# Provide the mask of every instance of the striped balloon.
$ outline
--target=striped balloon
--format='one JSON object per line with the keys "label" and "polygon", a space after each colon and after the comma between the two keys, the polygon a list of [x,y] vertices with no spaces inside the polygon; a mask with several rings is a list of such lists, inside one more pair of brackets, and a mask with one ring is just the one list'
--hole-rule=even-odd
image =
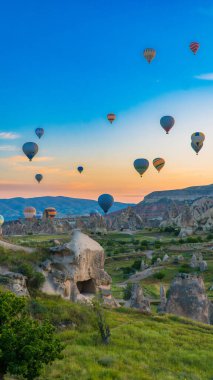
{"label": "striped balloon", "polygon": [[155,58],[156,54],[156,50],[152,48],[146,48],[143,53],[144,56],[148,63],[152,63],[150,62]]}
{"label": "striped balloon", "polygon": [[29,219],[33,219],[35,217],[36,213],[36,209],[33,207],[26,207],[24,210],[24,214],[25,218],[29,220]]}
{"label": "striped balloon", "polygon": [[165,160],[162,158],[155,158],[153,161],[153,165],[156,169],[159,173],[160,171],[164,166],[165,164]]}
{"label": "striped balloon", "polygon": [[144,173],[145,173],[149,166],[149,161],[147,159],[141,158],[139,159],[137,159],[133,162],[135,170],[140,174],[141,178]]}
{"label": "striped balloon", "polygon": [[55,217],[57,213],[56,209],[52,207],[49,207],[44,210],[44,215],[47,219],[51,219],[55,218]]}
{"label": "striped balloon", "polygon": [[191,51],[195,54],[196,54],[200,46],[201,45],[197,42],[191,42],[189,46]]}
{"label": "striped balloon", "polygon": [[109,113],[107,116],[108,121],[112,124],[112,122],[116,119],[116,115],[113,113]]}

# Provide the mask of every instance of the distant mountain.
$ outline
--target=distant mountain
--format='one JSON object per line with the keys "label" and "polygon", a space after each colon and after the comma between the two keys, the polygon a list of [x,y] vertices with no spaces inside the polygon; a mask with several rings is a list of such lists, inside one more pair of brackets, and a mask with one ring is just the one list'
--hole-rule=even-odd
{"label": "distant mountain", "polygon": [[[78,216],[83,215],[87,215],[93,210],[101,211],[97,201],[85,199],[72,198],[68,197],[58,196],[54,197],[50,196],[43,196],[45,197],[26,198],[22,198],[0,199],[0,213],[4,216],[5,220],[12,220],[24,217],[23,216],[23,212],[24,208],[28,206],[32,206],[36,208],[37,212],[42,211],[48,207],[55,207],[58,213],[57,217]],[[134,204],[130,204],[115,202],[111,210],[109,211],[117,211],[125,208],[129,206],[134,206]]]}
{"label": "distant mountain", "polygon": [[189,187],[182,189],[173,190],[159,191],[153,192],[144,197],[144,201],[143,201],[138,204],[142,204],[144,202],[148,203],[152,203],[163,199],[167,199],[175,201],[191,201],[195,200],[199,198],[208,197],[213,197],[213,184],[209,184],[211,185]]}
{"label": "distant mountain", "polygon": [[134,211],[144,219],[145,223],[152,220],[157,220],[161,221],[168,217],[168,213],[170,214],[171,210],[173,210],[173,213],[178,213],[180,209],[185,205],[190,205],[196,200],[204,198],[213,198],[213,184],[209,184],[211,185],[188,187],[183,189],[173,190],[159,191],[153,192],[144,197],[144,200],[135,206],[133,207]]}

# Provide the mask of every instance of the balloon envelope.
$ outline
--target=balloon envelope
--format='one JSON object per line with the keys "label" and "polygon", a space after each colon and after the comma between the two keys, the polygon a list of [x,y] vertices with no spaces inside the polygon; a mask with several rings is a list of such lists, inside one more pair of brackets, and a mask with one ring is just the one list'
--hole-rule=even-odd
{"label": "balloon envelope", "polygon": [[77,169],[80,174],[83,172],[84,168],[82,166],[78,166]]}
{"label": "balloon envelope", "polygon": [[155,158],[153,161],[153,165],[156,169],[159,173],[160,171],[164,166],[165,164],[165,160],[162,158]]}
{"label": "balloon envelope", "polygon": [[107,116],[107,118],[111,124],[116,118],[116,115],[113,113],[109,113]]}
{"label": "balloon envelope", "polygon": [[0,226],[2,226],[4,222],[4,218],[1,214],[0,216]]}
{"label": "balloon envelope", "polygon": [[149,161],[147,159],[141,158],[140,159],[136,159],[134,162],[134,166],[135,170],[140,174],[141,178],[144,173],[145,173],[149,166]]}
{"label": "balloon envelope", "polygon": [[39,139],[44,135],[44,129],[39,127],[40,128],[36,128],[35,131],[36,135],[40,138]]}
{"label": "balloon envelope", "polygon": [[114,197],[113,199],[112,195],[108,194],[103,194],[99,196],[98,201],[100,207],[101,207],[105,214],[107,213],[112,206],[114,202]]}
{"label": "balloon envelope", "polygon": [[150,62],[155,58],[156,54],[156,50],[152,48],[146,48],[143,53],[144,56],[148,63],[152,63]]}
{"label": "balloon envelope", "polygon": [[24,210],[24,215],[26,219],[32,219],[36,214],[36,209],[33,207],[26,207]]}
{"label": "balloon envelope", "polygon": [[43,178],[43,175],[41,174],[37,174],[35,175],[35,179],[36,179],[39,184]]}
{"label": "balloon envelope", "polygon": [[196,54],[200,46],[201,45],[197,42],[191,42],[189,46],[191,51],[195,54]]}
{"label": "balloon envelope", "polygon": [[49,207],[44,210],[44,215],[47,219],[51,219],[55,218],[55,217],[57,213],[56,209],[52,207]]}
{"label": "balloon envelope", "polygon": [[191,142],[191,146],[192,148],[196,153],[197,155],[202,148],[203,146],[203,143],[202,142],[195,144],[197,143]]}
{"label": "balloon envelope", "polygon": [[171,116],[166,115],[168,116],[164,116],[160,119],[160,123],[162,127],[166,132],[168,134],[171,129],[174,125],[175,123],[175,119]]}
{"label": "balloon envelope", "polygon": [[191,135],[191,139],[193,143],[199,145],[199,144],[204,142],[205,138],[205,137],[204,133],[200,132],[196,132]]}
{"label": "balloon envelope", "polygon": [[23,145],[22,149],[25,154],[29,159],[31,162],[33,158],[37,153],[38,151],[38,145],[36,143],[32,142],[27,142]]}

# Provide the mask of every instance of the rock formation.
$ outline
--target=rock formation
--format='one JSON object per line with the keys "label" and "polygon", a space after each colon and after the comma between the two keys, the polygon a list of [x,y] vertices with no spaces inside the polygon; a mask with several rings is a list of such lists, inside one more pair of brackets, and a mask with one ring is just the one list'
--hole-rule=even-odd
{"label": "rock formation", "polygon": [[145,313],[151,313],[150,304],[149,300],[146,298],[144,296],[142,288],[138,283],[136,285],[136,283],[132,285],[131,295],[130,302],[130,307],[138,309],[142,312]]}
{"label": "rock formation", "polygon": [[202,278],[196,275],[183,274],[179,274],[174,279],[169,290],[169,294],[168,299],[166,305],[166,312],[169,313],[189,318],[198,321],[209,324],[210,322],[210,312],[211,306],[206,294],[204,284]]}
{"label": "rock formation", "polygon": [[161,285],[160,288],[160,304],[157,309],[158,313],[164,313],[166,310],[166,304],[167,300],[166,297],[166,293],[165,289],[163,285]]}
{"label": "rock formation", "polygon": [[110,289],[111,278],[104,270],[104,262],[105,258],[103,248],[95,241],[88,236],[77,230],[75,230],[70,242],[62,246],[58,246],[51,249],[53,253],[52,258],[41,265],[41,270],[46,279],[42,289],[45,292],[49,294],[60,294],[63,298],[72,300],[73,301],[86,301],[93,297],[97,291],[101,291],[103,295],[108,301],[112,299]]}
{"label": "rock formation", "polygon": [[19,273],[16,273],[8,271],[1,271],[0,278],[0,285],[1,285],[5,286],[3,287],[14,293],[18,296],[29,296],[29,293],[26,284],[26,277],[23,275]]}

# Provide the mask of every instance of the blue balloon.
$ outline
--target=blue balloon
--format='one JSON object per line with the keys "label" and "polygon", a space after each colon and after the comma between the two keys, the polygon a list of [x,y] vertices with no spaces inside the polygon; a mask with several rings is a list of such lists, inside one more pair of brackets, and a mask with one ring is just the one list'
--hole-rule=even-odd
{"label": "blue balloon", "polygon": [[43,136],[44,132],[44,129],[39,127],[40,128],[36,128],[35,131],[36,135],[40,138],[39,139]]}
{"label": "blue balloon", "polygon": [[25,154],[29,159],[31,162],[33,158],[37,153],[38,151],[38,145],[36,143],[32,142],[27,142],[23,145],[22,149]]}
{"label": "blue balloon", "polygon": [[77,169],[81,175],[82,171],[83,173],[84,168],[82,166],[78,166]]}
{"label": "blue balloon", "polygon": [[114,197],[113,199],[112,195],[108,194],[103,194],[99,196],[98,201],[100,207],[101,207],[105,214],[108,212],[108,211],[112,206],[114,202]]}
{"label": "blue balloon", "polygon": [[41,174],[37,174],[35,175],[35,179],[36,179],[39,184],[43,178],[43,175]]}

